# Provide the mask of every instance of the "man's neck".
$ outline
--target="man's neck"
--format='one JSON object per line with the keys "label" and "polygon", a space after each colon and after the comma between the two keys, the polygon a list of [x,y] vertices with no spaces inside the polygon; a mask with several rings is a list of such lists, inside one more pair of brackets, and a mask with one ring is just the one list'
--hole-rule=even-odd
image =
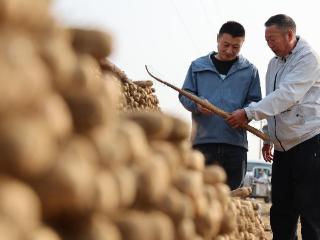
{"label": "man's neck", "polygon": [[296,36],[293,38],[292,44],[291,42],[290,47],[288,53],[285,57],[287,57],[291,54],[293,50],[296,46],[298,41],[298,40]]}
{"label": "man's neck", "polygon": [[298,41],[298,38],[295,37],[292,41],[292,42],[289,43],[287,53],[282,56],[277,56],[280,57],[282,59],[286,59],[292,52],[296,46]]}

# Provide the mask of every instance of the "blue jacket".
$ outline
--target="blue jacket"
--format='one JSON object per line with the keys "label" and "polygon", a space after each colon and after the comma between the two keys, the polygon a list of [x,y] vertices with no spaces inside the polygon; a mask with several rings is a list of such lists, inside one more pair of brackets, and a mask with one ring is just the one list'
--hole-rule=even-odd
{"label": "blue jacket", "polygon": [[[242,56],[233,64],[226,77],[223,79],[216,69],[210,57],[211,53],[193,61],[188,71],[185,81],[182,88],[200,97],[208,100],[209,102],[227,112],[231,112],[237,109],[245,108],[249,103],[261,100],[261,92],[259,75],[257,68]],[[247,149],[248,145],[246,131],[242,129],[233,129],[227,124],[223,118],[214,114],[209,116],[201,114],[197,109],[197,105],[191,100],[184,96],[179,95],[180,101],[186,109],[192,112],[192,127],[197,130],[192,144],[215,143],[224,143],[243,147]]]}

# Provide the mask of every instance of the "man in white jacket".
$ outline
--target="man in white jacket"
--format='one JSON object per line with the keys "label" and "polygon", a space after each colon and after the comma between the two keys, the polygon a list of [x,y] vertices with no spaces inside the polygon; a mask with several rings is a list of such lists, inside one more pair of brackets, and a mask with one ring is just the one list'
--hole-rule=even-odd
{"label": "man in white jacket", "polygon": [[[272,173],[272,203],[270,218],[274,240],[296,239],[296,229],[299,216],[301,220],[303,239],[311,240],[320,238],[320,60],[315,52],[306,41],[296,35],[296,24],[288,15],[281,14],[270,17],[266,24],[265,37],[268,45],[276,56],[270,60],[266,76],[266,97],[259,102],[251,103],[248,107],[234,111],[228,119],[228,123],[234,127],[239,127],[243,124],[253,119],[257,120],[268,119],[268,133],[272,143],[266,143],[262,150],[264,159],[269,162],[273,160]],[[274,145],[274,154],[272,154],[272,144]]]}

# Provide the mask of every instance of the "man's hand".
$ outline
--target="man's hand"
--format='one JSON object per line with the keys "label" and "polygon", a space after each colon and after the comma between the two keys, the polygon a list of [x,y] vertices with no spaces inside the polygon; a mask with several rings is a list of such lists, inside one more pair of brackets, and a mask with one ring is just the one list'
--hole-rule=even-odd
{"label": "man's hand", "polygon": [[[199,104],[197,104],[198,111],[205,115],[213,115],[214,113],[210,110],[204,107]],[[207,102],[210,103],[207,99],[206,99],[203,100]]]}
{"label": "man's hand", "polygon": [[273,159],[273,155],[272,150],[273,146],[268,144],[264,144],[262,150],[263,157],[266,162],[271,162]]}
{"label": "man's hand", "polygon": [[230,114],[230,116],[226,118],[226,120],[230,126],[231,125],[234,128],[238,128],[245,124],[247,124],[249,122],[246,114],[244,109],[238,109]]}

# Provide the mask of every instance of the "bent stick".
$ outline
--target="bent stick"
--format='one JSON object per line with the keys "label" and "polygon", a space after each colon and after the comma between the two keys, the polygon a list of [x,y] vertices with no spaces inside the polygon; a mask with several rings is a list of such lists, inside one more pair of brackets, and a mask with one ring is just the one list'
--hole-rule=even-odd
{"label": "bent stick", "polygon": [[[231,115],[229,114],[231,113],[226,112],[221,109],[202,99],[196,96],[189,92],[179,88],[165,81],[160,79],[155,76],[149,71],[147,66],[145,66],[146,70],[151,77],[160,82],[179,92],[180,94],[185,96],[192,100],[196,103],[210,110],[216,114],[224,118],[224,119]],[[240,127],[244,129],[245,129],[260,138],[265,141],[269,141],[269,136],[255,128],[247,124],[245,124]]]}

